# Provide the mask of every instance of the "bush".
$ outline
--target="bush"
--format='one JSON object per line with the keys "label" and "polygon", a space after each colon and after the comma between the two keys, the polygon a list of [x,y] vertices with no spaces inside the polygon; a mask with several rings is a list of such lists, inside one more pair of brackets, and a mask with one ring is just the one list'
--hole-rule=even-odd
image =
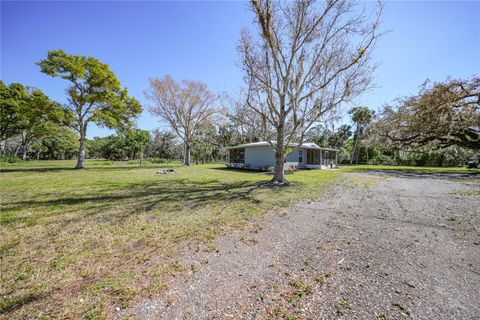
{"label": "bush", "polygon": [[391,157],[386,155],[380,155],[376,157],[370,160],[369,160],[368,164],[375,165],[390,165],[392,166],[397,164],[394,158]]}
{"label": "bush", "polygon": [[94,160],[87,160],[86,164],[89,166],[106,166],[113,165],[113,163],[112,161]]}
{"label": "bush", "polygon": [[10,156],[3,156],[5,157],[0,157],[0,162],[9,163],[18,163],[25,162],[27,161],[20,159],[22,158]]}
{"label": "bush", "polygon": [[173,161],[175,161],[171,159],[159,158],[151,158],[147,159],[148,161],[149,162],[155,164],[161,164],[168,163]]}

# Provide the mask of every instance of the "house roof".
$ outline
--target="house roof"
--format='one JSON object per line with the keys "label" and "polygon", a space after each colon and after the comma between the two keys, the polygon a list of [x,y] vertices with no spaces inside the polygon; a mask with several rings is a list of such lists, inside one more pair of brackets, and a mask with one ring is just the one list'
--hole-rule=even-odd
{"label": "house roof", "polygon": [[[227,147],[227,149],[233,149],[250,147],[269,146],[271,144],[265,141],[261,141],[261,142],[250,143],[238,145],[237,146]],[[304,143],[299,147],[302,149],[314,149],[318,150],[335,151],[339,151],[339,150],[331,148],[323,148],[314,143]],[[300,144],[296,143],[289,143],[288,146],[294,148],[298,148]],[[275,142],[277,141],[272,141],[273,144],[277,143]]]}

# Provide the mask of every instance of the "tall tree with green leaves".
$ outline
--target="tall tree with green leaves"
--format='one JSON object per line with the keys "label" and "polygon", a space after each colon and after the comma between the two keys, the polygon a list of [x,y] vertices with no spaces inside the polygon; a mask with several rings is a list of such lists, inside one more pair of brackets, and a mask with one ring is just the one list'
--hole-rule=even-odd
{"label": "tall tree with green leaves", "polygon": [[51,128],[69,122],[68,115],[66,115],[60,104],[49,99],[43,92],[38,89],[30,87],[26,87],[18,83],[13,83],[7,86],[2,82],[0,84],[0,100],[1,108],[0,139],[4,141],[14,136],[20,136],[21,140],[20,145],[23,154],[22,158],[26,159],[30,145],[34,140],[38,140],[47,135]]}
{"label": "tall tree with green leaves", "polygon": [[129,150],[132,155],[132,158],[135,159],[137,154],[139,154],[140,163],[139,164],[141,167],[145,151],[151,144],[151,138],[149,130],[135,129],[133,130],[129,130],[124,133],[126,146]]}
{"label": "tall tree with green leaves", "polygon": [[22,106],[22,102],[26,99],[26,95],[24,86],[17,83],[13,83],[8,86],[2,81],[0,81],[0,140],[4,141],[13,136],[20,134],[22,127],[22,120],[20,116],[20,110]]}
{"label": "tall tree with green leaves", "polygon": [[40,67],[42,72],[50,76],[61,78],[70,82],[70,85],[66,88],[67,100],[65,107],[71,114],[74,119],[72,128],[78,132],[80,136],[79,150],[76,168],[80,169],[84,168],[85,150],[85,144],[88,125],[92,122],[99,126],[119,129],[130,126],[133,119],[141,113],[142,109],[140,104],[135,98],[128,96],[127,88],[122,88],[119,80],[106,64],[93,57],[68,54],[61,50],[48,52],[47,58],[37,63]]}
{"label": "tall tree with green leaves", "polygon": [[149,156],[158,158],[171,159],[176,159],[180,156],[181,152],[181,146],[177,143],[175,133],[168,131],[162,131],[158,129],[154,129],[152,133],[152,142],[148,152]]}
{"label": "tall tree with green leaves", "polygon": [[26,97],[22,103],[19,116],[22,120],[21,142],[22,150],[22,159],[26,161],[31,144],[36,140],[41,140],[49,135],[60,125],[67,124],[71,120],[59,103],[50,100],[44,93],[37,89],[25,87]]}
{"label": "tall tree with green leaves", "polygon": [[355,136],[355,141],[351,159],[350,164],[353,164],[354,159],[357,164],[358,162],[358,156],[359,152],[358,143],[361,139],[363,133],[367,125],[371,123],[373,119],[374,115],[374,111],[366,107],[353,107],[349,112],[352,118],[352,120],[356,127]]}

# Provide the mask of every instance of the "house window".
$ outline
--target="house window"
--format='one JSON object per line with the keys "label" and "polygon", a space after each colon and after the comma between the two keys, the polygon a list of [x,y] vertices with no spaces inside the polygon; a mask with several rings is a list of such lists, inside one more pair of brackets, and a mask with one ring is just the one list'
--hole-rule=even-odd
{"label": "house window", "polygon": [[245,148],[239,148],[237,149],[232,149],[230,150],[229,161],[231,163],[245,163]]}
{"label": "house window", "polygon": [[299,152],[299,156],[298,161],[299,163],[303,163],[303,154],[302,150],[297,151]]}

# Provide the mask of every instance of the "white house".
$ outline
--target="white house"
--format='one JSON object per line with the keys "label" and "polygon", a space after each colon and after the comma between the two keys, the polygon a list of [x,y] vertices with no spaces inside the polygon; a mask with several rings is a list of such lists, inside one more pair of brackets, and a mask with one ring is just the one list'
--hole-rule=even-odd
{"label": "white house", "polygon": [[[287,154],[284,166],[285,170],[291,167],[301,169],[319,169],[337,166],[338,156],[338,149],[322,148],[314,143],[304,143],[300,146],[295,143],[291,143],[288,147],[294,150]],[[227,162],[230,167],[260,170],[266,170],[270,167],[274,167],[275,163],[275,155],[273,147],[267,142],[258,142],[239,145],[227,148],[229,151]]]}

